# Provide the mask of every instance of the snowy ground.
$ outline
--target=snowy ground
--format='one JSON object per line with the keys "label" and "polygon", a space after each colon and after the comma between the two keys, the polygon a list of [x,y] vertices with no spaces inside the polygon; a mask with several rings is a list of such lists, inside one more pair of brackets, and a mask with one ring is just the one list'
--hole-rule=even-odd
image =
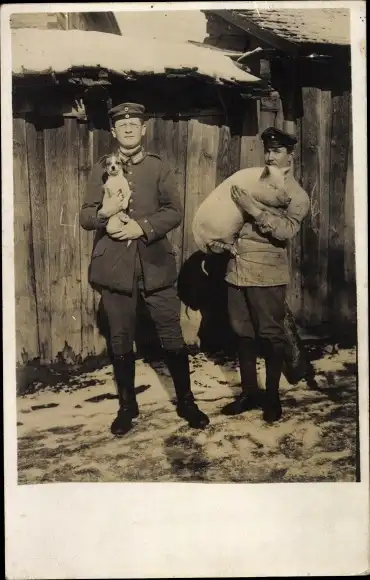
{"label": "snowy ground", "polygon": [[[356,481],[356,354],[354,349],[343,349],[333,355],[329,350],[313,363],[317,373],[317,387],[309,388],[304,381],[293,387],[283,377],[281,387],[284,416],[280,422],[271,426],[264,424],[260,411],[253,411],[234,418],[223,417],[219,411],[238,391],[239,372],[234,361],[211,360],[201,353],[191,357],[193,389],[200,406],[210,416],[211,424],[204,432],[193,431],[177,416],[172,402],[174,393],[167,370],[160,362],[153,367],[141,360],[137,362],[136,385],[141,414],[132,431],[123,438],[117,439],[111,435],[109,428],[118,407],[111,367],[74,377],[68,382],[42,388],[18,398],[18,453],[19,483],[144,481],[265,482]],[[264,383],[264,366],[259,362],[260,385]]]}

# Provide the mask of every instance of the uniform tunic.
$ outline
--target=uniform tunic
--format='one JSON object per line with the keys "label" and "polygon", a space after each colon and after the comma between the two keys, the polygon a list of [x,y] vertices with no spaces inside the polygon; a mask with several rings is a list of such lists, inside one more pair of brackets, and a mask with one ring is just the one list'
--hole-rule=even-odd
{"label": "uniform tunic", "polygon": [[286,285],[289,281],[289,273],[287,249],[287,242],[293,238],[298,232],[302,221],[308,213],[310,202],[307,194],[296,181],[291,173],[288,173],[285,182],[285,188],[291,200],[287,210],[283,211],[272,208],[262,213],[257,220],[246,215],[246,220],[235,244],[236,256],[230,259],[225,280],[231,284],[246,287],[252,286],[260,287]]}
{"label": "uniform tunic", "polygon": [[126,177],[132,192],[128,213],[129,217],[136,220],[144,231],[144,237],[132,241],[129,247],[126,242],[111,239],[105,232],[105,226],[108,220],[99,219],[96,214],[101,206],[103,196],[104,158],[93,167],[87,190],[87,196],[80,213],[80,223],[85,230],[98,230],[95,241],[89,275],[89,282],[102,288],[129,293],[133,291],[136,257],[138,252],[142,268],[144,289],[149,292],[172,285],[176,280],[177,274],[174,250],[165,235],[181,223],[183,212],[180,200],[177,193],[172,172],[157,155],[141,151],[128,161]]}
{"label": "uniform tunic", "polygon": [[169,350],[179,350],[184,344],[180,322],[180,304],[174,284],[177,278],[177,272],[174,252],[166,234],[180,224],[183,212],[171,171],[156,154],[145,153],[141,150],[130,158],[122,157],[125,164],[126,177],[132,192],[128,213],[131,218],[136,220],[144,232],[144,236],[127,244],[127,240],[121,241],[110,238],[104,229],[108,219],[100,219],[96,216],[103,200],[104,158],[93,168],[87,190],[87,197],[81,209],[80,216],[81,226],[87,230],[97,230],[89,273],[89,282],[101,290],[104,309],[108,317],[110,342],[114,354],[120,356],[132,350],[135,332],[137,300],[142,295],[149,309],[163,347]]}

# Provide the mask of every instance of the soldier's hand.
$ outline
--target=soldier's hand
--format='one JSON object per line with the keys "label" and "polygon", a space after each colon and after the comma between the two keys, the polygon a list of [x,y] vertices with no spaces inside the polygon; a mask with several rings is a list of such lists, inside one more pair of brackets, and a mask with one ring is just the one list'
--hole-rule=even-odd
{"label": "soldier's hand", "polygon": [[211,252],[219,254],[219,253],[228,252],[235,256],[236,252],[235,249],[233,245],[234,244],[218,241],[213,241],[208,244],[207,243],[207,247]]}
{"label": "soldier's hand", "polygon": [[237,186],[233,185],[231,188],[231,197],[235,203],[236,203],[246,212],[253,217],[255,217],[261,213],[261,209],[256,205],[255,201],[249,191],[241,188]]}
{"label": "soldier's hand", "polygon": [[99,212],[99,217],[105,218],[109,218],[116,214],[122,210],[126,209],[127,206],[124,194],[122,192],[112,195],[105,194],[103,200],[102,206]]}
{"label": "soldier's hand", "polygon": [[127,224],[123,225],[120,231],[114,234],[110,234],[112,238],[120,241],[137,239],[143,236],[144,233],[140,225],[134,220],[130,219]]}

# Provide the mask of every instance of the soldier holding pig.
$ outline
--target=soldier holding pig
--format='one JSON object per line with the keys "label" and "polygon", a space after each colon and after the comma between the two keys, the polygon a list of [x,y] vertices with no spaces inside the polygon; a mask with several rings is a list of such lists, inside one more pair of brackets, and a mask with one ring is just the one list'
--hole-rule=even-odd
{"label": "soldier holding pig", "polygon": [[[271,127],[261,134],[266,165],[281,169],[284,174],[284,190],[290,198],[290,203],[284,211],[264,207],[256,201],[248,190],[234,185],[231,189],[231,198],[244,210],[245,222],[237,237],[228,265],[226,279],[228,286],[228,307],[231,326],[237,335],[242,391],[237,398],[223,409],[225,415],[235,415],[263,406],[263,417],[268,424],[280,419],[282,411],[279,393],[279,384],[283,366],[286,340],[284,328],[286,290],[289,279],[287,244],[300,230],[301,223],[308,213],[310,205],[309,197],[294,178],[292,165],[294,147],[297,141],[292,135]],[[265,403],[261,403],[261,394],[258,388],[256,365],[258,342],[262,345],[266,368],[266,384]]]}

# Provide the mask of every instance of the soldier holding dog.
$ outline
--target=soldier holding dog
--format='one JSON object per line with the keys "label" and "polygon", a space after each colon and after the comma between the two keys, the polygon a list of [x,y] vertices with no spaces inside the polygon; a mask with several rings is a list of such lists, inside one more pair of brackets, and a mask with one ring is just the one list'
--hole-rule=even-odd
{"label": "soldier holding dog", "polygon": [[[123,435],[131,429],[133,419],[139,415],[134,386],[135,376],[135,357],[133,349],[137,302],[140,295],[144,298],[156,326],[165,354],[165,359],[173,380],[177,398],[177,412],[191,427],[204,429],[210,420],[196,405],[190,383],[189,360],[180,325],[180,303],[175,287],[177,276],[175,256],[166,234],[179,225],[184,215],[176,190],[171,169],[157,155],[143,151],[142,142],[146,129],[143,106],[135,103],[122,103],[109,111],[113,135],[118,143],[118,154],[123,163],[131,194],[128,211],[129,221],[116,232],[108,235],[105,229],[110,217],[124,209],[123,198],[118,196],[104,196],[104,160],[99,161],[93,168],[87,192],[87,197],[81,209],[80,222],[83,228],[97,232],[90,268],[89,281],[101,289],[103,306],[108,319],[114,372],[119,394],[119,411],[111,427],[112,434]],[[131,245],[123,244],[125,240],[132,240]]]}

